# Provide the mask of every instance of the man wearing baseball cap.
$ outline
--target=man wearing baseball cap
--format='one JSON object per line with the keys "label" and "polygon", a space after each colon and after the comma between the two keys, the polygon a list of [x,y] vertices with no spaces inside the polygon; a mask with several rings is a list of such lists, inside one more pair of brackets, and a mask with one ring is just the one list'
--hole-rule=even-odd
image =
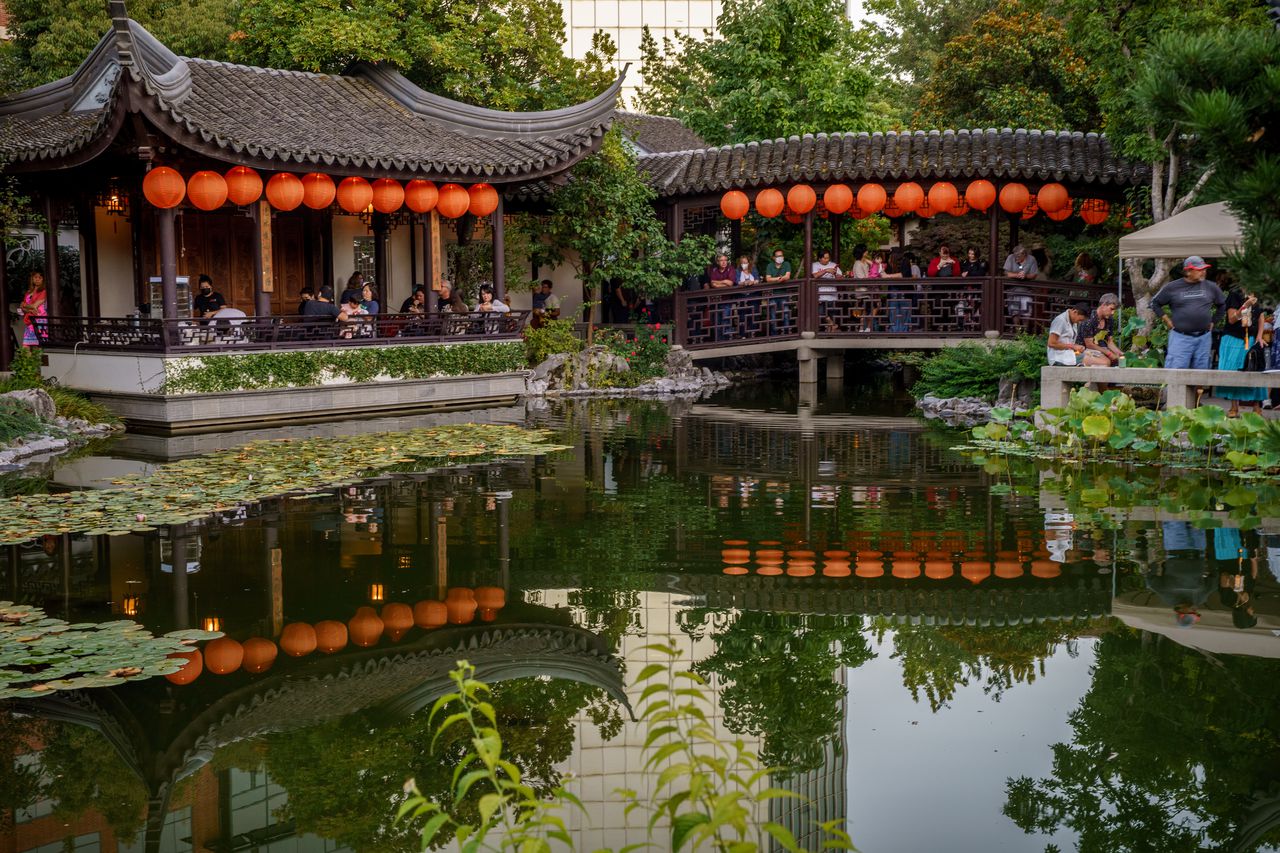
{"label": "man wearing baseball cap", "polygon": [[1218,318],[1225,311],[1225,296],[1215,282],[1206,279],[1206,271],[1209,266],[1200,256],[1189,256],[1183,263],[1183,277],[1168,283],[1152,299],[1151,308],[1170,330],[1165,362],[1165,368],[1187,369],[1209,369],[1211,364],[1212,336],[1210,332]]}

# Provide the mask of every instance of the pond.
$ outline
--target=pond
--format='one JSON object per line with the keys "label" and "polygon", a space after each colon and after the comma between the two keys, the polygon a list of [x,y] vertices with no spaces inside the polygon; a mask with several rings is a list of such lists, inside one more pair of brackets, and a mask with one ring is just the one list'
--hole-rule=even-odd
{"label": "pond", "polygon": [[311,438],[480,420],[548,429],[569,450],[381,472],[376,478],[220,511],[203,519],[120,535],[63,534],[9,547],[0,556],[1,597],[71,623],[138,622],[154,635],[188,628],[221,631],[237,643],[205,646],[200,670],[0,701],[0,749],[14,770],[0,777],[0,849],[16,851],[415,851],[419,837],[393,817],[407,777],[433,795],[447,791],[462,742],[446,736],[433,752],[428,713],[456,659],[468,658],[490,682],[507,752],[540,790],[567,778],[587,808],[569,822],[578,850],[645,841],[643,821],[628,821],[611,790],[642,785],[644,729],[631,719],[635,675],[656,656],[649,644],[670,639],[682,665],[707,678],[717,732],[744,740],[777,770],[773,783],[809,798],[766,802],[756,819],[777,821],[815,849],[819,822],[841,818],[861,851],[1274,850],[1280,838],[1280,545],[1280,522],[1219,499],[1231,484],[1111,470],[1054,470],[1045,463],[976,458],[952,450],[965,436],[913,418],[900,390],[884,383],[828,389],[815,401],[774,385],[734,390],[697,403],[578,402],[219,436],[133,437],[33,478],[7,480],[7,494],[100,488],[122,475],[271,435]]}

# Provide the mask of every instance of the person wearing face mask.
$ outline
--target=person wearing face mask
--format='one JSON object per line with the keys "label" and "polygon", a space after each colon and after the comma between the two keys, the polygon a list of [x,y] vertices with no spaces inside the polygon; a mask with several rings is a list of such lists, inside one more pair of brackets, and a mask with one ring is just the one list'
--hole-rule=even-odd
{"label": "person wearing face mask", "polygon": [[738,267],[736,274],[735,283],[739,286],[758,284],[761,281],[755,267],[748,256],[744,255],[738,259]]}
{"label": "person wearing face mask", "polygon": [[791,263],[786,261],[784,251],[780,248],[774,251],[772,261],[766,265],[764,272],[765,283],[775,283],[789,281],[792,276],[793,269]]}
{"label": "person wearing face mask", "polygon": [[214,290],[212,278],[206,274],[201,274],[198,278],[199,291],[193,300],[194,313],[200,317],[209,317],[226,305],[226,301],[222,294]]}

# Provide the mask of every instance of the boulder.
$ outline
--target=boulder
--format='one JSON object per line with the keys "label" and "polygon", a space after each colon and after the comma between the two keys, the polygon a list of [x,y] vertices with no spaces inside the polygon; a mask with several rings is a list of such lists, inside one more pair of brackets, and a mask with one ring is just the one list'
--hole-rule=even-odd
{"label": "boulder", "polygon": [[11,400],[28,409],[42,421],[50,422],[56,417],[56,406],[50,395],[42,389],[25,389],[8,392],[0,395]]}
{"label": "boulder", "polygon": [[537,380],[546,380],[550,374],[560,369],[571,357],[566,353],[556,353],[551,355],[534,368],[532,379]]}

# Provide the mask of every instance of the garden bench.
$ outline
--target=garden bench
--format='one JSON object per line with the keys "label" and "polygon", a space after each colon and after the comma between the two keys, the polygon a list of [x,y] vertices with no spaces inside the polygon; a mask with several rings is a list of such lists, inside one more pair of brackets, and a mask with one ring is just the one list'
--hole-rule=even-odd
{"label": "garden bench", "polygon": [[1041,405],[1046,408],[1059,408],[1067,406],[1071,386],[1092,383],[1107,383],[1111,385],[1166,386],[1166,407],[1192,407],[1196,406],[1196,389],[1218,386],[1262,388],[1280,388],[1280,372],[1273,373],[1187,369],[1062,366],[1045,366],[1041,372]]}

